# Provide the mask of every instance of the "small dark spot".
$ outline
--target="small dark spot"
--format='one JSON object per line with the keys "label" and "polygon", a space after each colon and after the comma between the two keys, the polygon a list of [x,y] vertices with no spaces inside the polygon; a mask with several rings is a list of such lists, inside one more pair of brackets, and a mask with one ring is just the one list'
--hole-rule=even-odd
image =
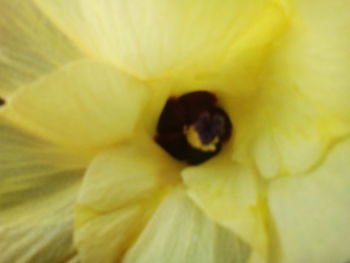
{"label": "small dark spot", "polygon": [[[155,140],[162,148],[175,158],[193,165],[202,163],[219,153],[222,148],[223,143],[230,138],[232,130],[232,124],[226,112],[217,105],[217,99],[215,95],[209,92],[204,91],[190,92],[178,98],[171,97],[167,102],[160,116],[157,127],[157,134]],[[202,144],[206,145],[213,142],[216,137],[215,150],[210,151],[206,151],[196,148],[189,143],[184,131],[186,127],[190,126],[194,128]]]}
{"label": "small dark spot", "polygon": [[4,105],[5,105],[6,102],[4,98],[0,97],[0,107]]}

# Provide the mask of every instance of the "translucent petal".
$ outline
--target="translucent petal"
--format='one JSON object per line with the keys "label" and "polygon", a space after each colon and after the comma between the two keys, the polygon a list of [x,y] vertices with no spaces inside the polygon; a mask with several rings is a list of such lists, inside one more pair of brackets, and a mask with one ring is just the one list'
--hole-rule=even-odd
{"label": "translucent petal", "polygon": [[78,254],[76,254],[70,258],[65,262],[69,263],[80,263],[81,262],[80,258]]}
{"label": "translucent petal", "polygon": [[184,183],[188,186],[190,196],[208,216],[217,222],[229,228],[249,245],[262,257],[266,257],[267,242],[264,221],[264,211],[262,201],[258,191],[258,186],[254,172],[248,168],[241,165],[235,164],[222,158],[218,158],[197,167],[186,168],[183,172]]}
{"label": "translucent petal", "polygon": [[162,202],[133,247],[128,252],[123,262],[126,263],[151,263],[155,262],[184,263],[215,263],[246,262],[250,252],[249,247],[237,238],[233,233],[226,229],[219,226],[204,215],[187,197],[185,191],[181,190],[175,190],[167,197]]}
{"label": "translucent petal", "polygon": [[264,76],[265,85],[278,85],[282,87],[292,87],[308,97],[317,103],[343,118],[350,119],[350,105],[348,102],[350,98],[350,91],[349,87],[350,75],[350,37],[349,33],[350,27],[350,20],[349,13],[350,3],[346,0],[330,1],[322,0],[295,1],[294,14],[289,31],[277,46],[274,55],[266,68],[266,73]]}
{"label": "translucent petal", "polygon": [[87,161],[84,157],[78,156],[71,152],[64,151],[48,143],[25,134],[9,125],[1,120],[0,125],[0,248],[0,262],[61,262],[75,254],[72,237],[73,225],[73,208],[78,188],[80,184],[82,171]]}
{"label": "translucent petal", "polygon": [[41,12],[31,0],[22,1],[20,0],[0,0],[0,7],[1,12],[0,23],[0,96],[7,96],[20,87],[26,85],[68,63],[81,57],[82,55],[58,29]]}
{"label": "translucent petal", "polygon": [[178,176],[181,166],[159,147],[149,138],[143,136],[139,137],[135,136],[132,141],[101,153],[95,158],[89,167],[84,178],[83,185],[79,195],[79,204],[90,208],[97,211],[104,212],[113,210],[134,201],[147,198],[153,194],[160,186],[164,187],[168,184],[175,184],[179,181]]}
{"label": "translucent petal", "polygon": [[311,169],[322,159],[327,152],[328,148],[335,142],[349,133],[350,129],[350,125],[319,105],[313,102],[312,98],[306,97],[297,90],[293,88],[288,88],[281,86],[272,86],[267,89],[262,90],[253,98],[236,103],[231,102],[232,120],[235,125],[235,142],[233,148],[233,156],[234,160],[242,162],[248,162],[256,164],[262,176],[269,178],[279,175],[288,175],[302,173]]}
{"label": "translucent petal", "polygon": [[[98,214],[91,212],[89,216],[89,220],[85,222],[85,224],[75,230],[74,237],[75,244],[78,248],[78,252],[82,262],[91,263],[95,262],[108,263],[119,262],[122,253],[129,247],[133,240],[135,235],[140,231],[144,219],[143,208],[139,205],[132,205],[106,213]],[[84,215],[90,212],[82,208],[78,213],[78,217]]]}
{"label": "translucent petal", "polygon": [[350,261],[350,253],[348,245],[350,241],[350,213],[349,209],[350,197],[349,189],[350,185],[350,141],[347,139],[337,145],[333,148],[324,162],[316,170],[309,174],[293,177],[283,177],[272,181],[269,187],[269,203],[271,210],[272,217],[276,231],[276,237],[272,246],[278,262],[292,263],[297,262],[324,263],[335,262],[343,263]]}
{"label": "translucent petal", "polygon": [[7,118],[28,130],[45,138],[63,145],[79,149],[88,149],[106,146],[130,136],[134,129],[148,96],[148,90],[143,84],[124,74],[109,65],[89,60],[81,60],[66,67],[17,92],[4,108],[2,114]]}
{"label": "translucent petal", "polygon": [[119,67],[140,77],[154,77],[167,72],[187,71],[200,72],[207,68],[211,68],[216,61],[226,56],[232,44],[238,36],[247,29],[255,18],[265,7],[266,0],[237,1],[225,0],[220,1],[208,0],[187,1],[141,0],[134,1],[114,0],[93,1],[79,0],[66,0],[62,1],[48,0],[35,0],[40,8],[68,35],[77,42],[81,43],[89,49],[91,53],[113,61]]}
{"label": "translucent petal", "polygon": [[[228,49],[225,49],[225,55],[210,59],[210,67],[200,67],[191,65],[188,69],[181,73],[181,79],[174,77],[171,78],[175,92],[180,93],[197,90],[207,90],[212,91],[218,94],[224,93],[223,96],[232,99],[244,100],[248,96],[253,96],[258,93],[261,86],[259,82],[261,71],[265,66],[266,61],[273,49],[274,43],[288,27],[289,17],[291,12],[288,0],[273,0],[266,2],[264,6],[250,22],[249,26],[242,28],[242,32],[234,39]],[[203,62],[200,66],[206,66]]]}
{"label": "translucent petal", "polygon": [[120,145],[113,149],[103,152],[97,156],[87,170],[79,196],[76,212],[76,222],[75,239],[81,258],[83,262],[116,262],[131,243],[157,204],[160,196],[179,181],[178,176],[180,167],[150,139],[135,137],[131,143]]}
{"label": "translucent petal", "polygon": [[350,38],[348,32],[350,28],[350,19],[348,15],[349,3],[343,0],[330,2],[323,0],[298,1],[292,5],[293,11],[289,18],[289,26],[281,38],[276,39],[261,71],[254,80],[258,82],[259,88],[252,96],[244,98],[240,97],[226,101],[228,106],[232,108],[232,116],[236,129],[236,133],[234,149],[234,159],[255,164],[264,177],[269,178],[282,174],[287,175],[307,172],[314,168],[327,152],[328,148],[339,139],[349,134],[350,127],[349,123],[350,111],[349,104],[350,94],[348,86],[350,73]]}

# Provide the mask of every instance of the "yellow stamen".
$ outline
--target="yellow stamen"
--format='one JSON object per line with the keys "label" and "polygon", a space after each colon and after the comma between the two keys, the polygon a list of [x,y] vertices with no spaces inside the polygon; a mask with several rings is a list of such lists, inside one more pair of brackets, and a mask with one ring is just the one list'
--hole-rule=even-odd
{"label": "yellow stamen", "polygon": [[214,138],[211,142],[207,144],[203,144],[203,143],[201,140],[197,130],[191,125],[192,126],[188,126],[184,127],[184,133],[189,144],[194,148],[200,150],[204,152],[213,152],[217,150],[217,143],[219,142],[219,138],[217,137]]}

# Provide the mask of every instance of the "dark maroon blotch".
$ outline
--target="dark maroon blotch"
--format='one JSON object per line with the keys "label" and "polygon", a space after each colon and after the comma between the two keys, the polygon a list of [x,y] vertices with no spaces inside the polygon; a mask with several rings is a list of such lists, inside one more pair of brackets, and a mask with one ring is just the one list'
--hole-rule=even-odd
{"label": "dark maroon blotch", "polygon": [[[230,138],[232,130],[232,124],[227,114],[221,108],[217,106],[217,99],[215,95],[209,92],[204,91],[190,92],[178,98],[171,97],[167,102],[160,116],[157,127],[157,134],[154,139],[162,148],[175,158],[193,165],[202,163],[219,153],[222,147],[222,144]],[[198,133],[202,142],[206,145],[216,137],[220,137],[216,151],[210,152],[205,152],[194,148],[187,142],[184,128],[191,125],[194,126]]]}

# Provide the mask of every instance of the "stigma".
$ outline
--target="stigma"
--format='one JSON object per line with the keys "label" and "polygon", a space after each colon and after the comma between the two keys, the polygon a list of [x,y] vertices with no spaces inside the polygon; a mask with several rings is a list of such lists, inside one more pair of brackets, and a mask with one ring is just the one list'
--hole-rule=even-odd
{"label": "stigma", "polygon": [[193,165],[203,163],[216,155],[221,151],[223,144],[229,140],[232,132],[232,125],[228,116],[224,110],[218,106],[217,98],[214,94],[204,91],[198,91],[185,94],[177,98],[173,97],[169,98],[160,116],[157,127],[157,133],[154,140],[166,151],[177,160],[183,161]]}
{"label": "stigma", "polygon": [[220,114],[215,114],[211,115],[209,112],[205,111],[205,112],[201,113],[196,121],[193,125],[187,126],[184,127],[184,133],[186,136],[187,142],[193,147],[204,152],[215,152],[220,142],[220,137],[224,134],[225,124],[225,120]]}

